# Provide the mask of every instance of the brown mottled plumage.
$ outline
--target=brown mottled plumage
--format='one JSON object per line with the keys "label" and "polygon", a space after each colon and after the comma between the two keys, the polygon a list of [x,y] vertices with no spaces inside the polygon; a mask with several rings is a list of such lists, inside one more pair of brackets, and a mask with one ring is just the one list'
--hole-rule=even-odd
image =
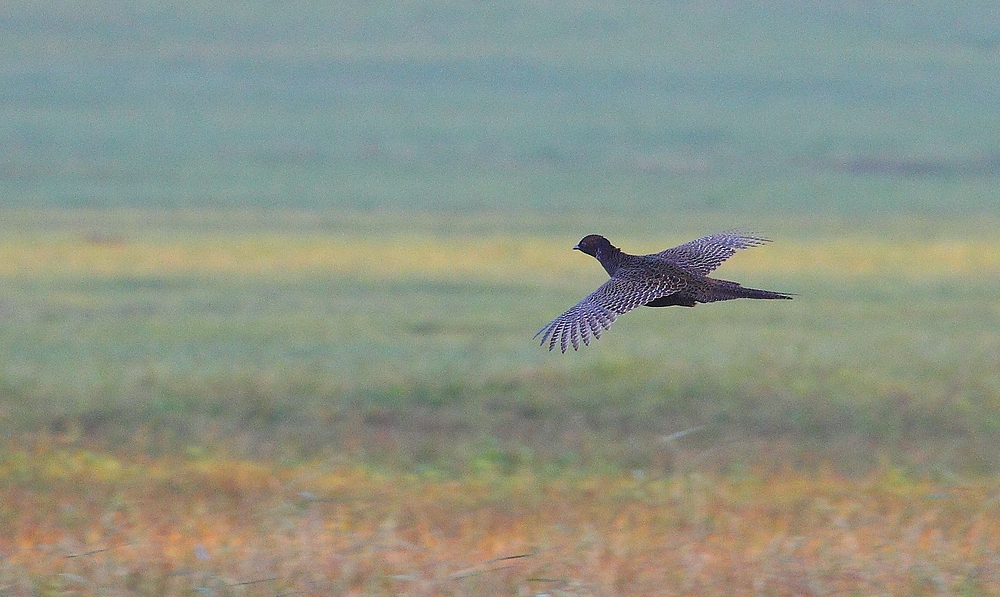
{"label": "brown mottled plumage", "polygon": [[658,253],[640,256],[624,253],[601,235],[587,235],[574,248],[597,258],[611,278],[576,305],[539,330],[535,337],[541,336],[541,345],[548,343],[550,351],[558,345],[564,353],[570,345],[578,351],[580,339],[588,346],[591,336],[599,339],[602,329],[607,330],[618,316],[640,306],[693,306],[697,304],[742,298],[765,299],[792,299],[790,295],[764,290],[746,288],[735,282],[710,278],[706,276],[738,250],[762,245],[769,240],[735,231],[727,231],[703,237]]}

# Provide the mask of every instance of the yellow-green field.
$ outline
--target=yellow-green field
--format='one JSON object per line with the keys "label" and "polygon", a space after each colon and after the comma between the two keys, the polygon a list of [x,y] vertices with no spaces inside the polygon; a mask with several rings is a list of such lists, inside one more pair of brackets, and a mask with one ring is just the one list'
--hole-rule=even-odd
{"label": "yellow-green field", "polygon": [[[51,211],[31,210],[5,212],[4,238],[0,245],[0,275],[38,277],[53,275],[84,277],[217,275],[228,276],[336,276],[362,280],[419,279],[517,283],[521,285],[552,285],[593,272],[593,263],[568,249],[579,235],[600,230],[633,252],[652,252],[723,227],[744,227],[745,216],[716,214],[657,220],[640,222],[638,229],[627,219],[481,214],[456,215],[347,212],[249,212]],[[891,281],[976,280],[994,279],[1000,270],[1000,222],[994,218],[938,220],[908,218],[862,220],[810,218],[750,218],[752,231],[764,224],[777,242],[759,250],[740,253],[724,266],[734,275],[847,279],[852,285],[877,276]]]}
{"label": "yellow-green field", "polygon": [[[0,420],[7,447],[0,461],[1,594],[411,595],[806,594],[998,594],[1000,418],[1000,226],[991,220],[863,221],[787,217],[773,222],[712,214],[632,225],[627,220],[432,214],[10,211],[0,227]],[[603,232],[628,251],[649,252],[740,223],[776,241],[733,257],[716,274],[752,286],[796,293],[794,302],[739,301],[684,309],[641,309],[622,317],[602,339],[577,353],[550,353],[532,342],[534,331],[603,281],[600,265],[570,248],[584,233]]]}
{"label": "yellow-green field", "polygon": [[[2,243],[0,275],[143,276],[185,275],[346,276],[368,280],[399,278],[523,282],[533,275],[540,277],[556,275],[563,279],[585,275],[593,265],[566,250],[566,238],[497,236],[444,238],[397,232],[383,237],[317,234],[205,235],[182,239],[128,240],[123,238],[81,237],[41,243],[34,239]],[[996,240],[958,239],[926,241],[911,238],[902,242],[872,237],[786,241],[756,255],[748,254],[731,271],[776,276],[811,276],[824,277],[887,276],[898,279],[921,280],[995,276],[1000,270],[1000,246]]]}

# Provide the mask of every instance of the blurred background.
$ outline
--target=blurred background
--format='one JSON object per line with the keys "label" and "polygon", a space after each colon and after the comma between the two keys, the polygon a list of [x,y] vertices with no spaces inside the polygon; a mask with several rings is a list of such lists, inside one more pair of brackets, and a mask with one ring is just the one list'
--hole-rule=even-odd
{"label": "blurred background", "polygon": [[[219,454],[255,458],[344,458],[407,470],[628,469],[667,473],[689,466],[718,470],[831,467],[856,474],[887,464],[934,476],[997,470],[1000,441],[1000,201],[1000,19],[993,3],[717,2],[364,2],[13,2],[0,10],[0,428],[9,441],[51,441],[143,453]],[[531,342],[535,331],[604,281],[600,265],[570,249],[585,233],[602,233],[630,253],[648,253],[733,226],[755,231],[776,242],[735,256],[717,274],[750,286],[797,293],[793,302],[742,301],[683,309],[637,310],[580,353],[550,353]]]}

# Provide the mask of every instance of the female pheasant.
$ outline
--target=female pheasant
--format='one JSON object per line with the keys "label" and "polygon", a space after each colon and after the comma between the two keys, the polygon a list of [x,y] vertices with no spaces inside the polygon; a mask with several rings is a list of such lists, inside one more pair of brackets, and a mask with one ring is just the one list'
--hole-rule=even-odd
{"label": "female pheasant", "polygon": [[763,299],[792,299],[790,295],[764,290],[746,288],[735,282],[711,278],[706,276],[738,250],[758,246],[771,241],[767,239],[732,230],[706,236],[658,253],[638,256],[624,253],[602,236],[592,234],[583,238],[574,248],[595,257],[612,277],[587,297],[545,326],[535,336],[551,350],[558,345],[564,354],[570,345],[578,351],[581,338],[589,346],[591,336],[599,338],[602,331],[608,329],[618,316],[640,306],[660,307],[673,305],[693,307],[697,304],[742,298]]}

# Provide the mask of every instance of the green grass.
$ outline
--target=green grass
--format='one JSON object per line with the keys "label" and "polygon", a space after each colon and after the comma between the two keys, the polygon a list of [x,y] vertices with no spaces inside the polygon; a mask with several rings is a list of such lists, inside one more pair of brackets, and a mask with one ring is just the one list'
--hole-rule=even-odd
{"label": "green grass", "polygon": [[[718,274],[747,284],[799,293],[792,302],[741,301],[688,309],[641,309],[622,318],[601,340],[575,354],[549,353],[530,340],[536,329],[598,285],[604,275],[596,264],[569,249],[581,230],[574,218],[538,222],[488,218],[276,212],[270,217],[206,212],[168,217],[151,212],[12,212],[6,220],[18,233],[3,245],[5,295],[0,323],[0,413],[8,436],[56,435],[65,441],[136,447],[156,454],[192,448],[241,456],[302,458],[334,453],[388,466],[462,471],[486,460],[507,468],[522,466],[675,468],[694,458],[702,466],[729,471],[747,466],[833,466],[855,473],[889,462],[930,474],[995,470],[1000,425],[998,266],[996,234],[962,235],[991,227],[990,221],[938,221],[936,237],[925,240],[927,223],[779,219],[776,243],[735,256]],[[703,223],[691,216],[665,240],[652,240],[653,223],[614,240],[626,248],[653,249],[722,227],[716,214]],[[682,440],[680,456],[659,438],[694,426],[702,429]],[[611,218],[612,230],[626,225]]]}

